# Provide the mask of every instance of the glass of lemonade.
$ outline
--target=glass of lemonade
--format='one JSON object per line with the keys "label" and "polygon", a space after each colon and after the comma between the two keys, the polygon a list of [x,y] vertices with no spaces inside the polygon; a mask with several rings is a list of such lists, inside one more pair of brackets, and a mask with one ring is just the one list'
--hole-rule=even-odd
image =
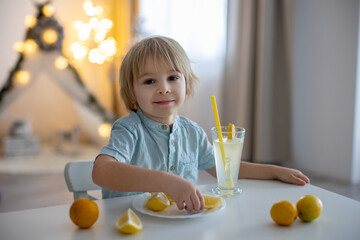
{"label": "glass of lemonade", "polygon": [[237,185],[238,180],[238,176],[243,147],[244,140],[245,134],[245,129],[240,127],[233,127],[233,131],[229,132],[228,126],[221,126],[222,143],[219,139],[218,130],[216,127],[211,128],[212,139],[216,164],[216,168],[217,178],[218,185],[212,191],[216,194],[223,196],[232,196],[240,194],[242,191]]}

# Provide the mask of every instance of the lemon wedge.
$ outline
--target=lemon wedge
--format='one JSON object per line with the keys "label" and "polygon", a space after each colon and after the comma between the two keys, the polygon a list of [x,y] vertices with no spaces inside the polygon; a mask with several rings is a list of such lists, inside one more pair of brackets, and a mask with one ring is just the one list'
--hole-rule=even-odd
{"label": "lemon wedge", "polygon": [[146,205],[150,210],[157,211],[161,211],[167,208],[170,204],[170,202],[166,194],[162,192],[158,192],[156,193],[152,193],[152,195],[147,202]]}
{"label": "lemon wedge", "polygon": [[[169,195],[164,192],[165,195],[168,199],[170,203],[170,204],[174,202],[173,199],[170,198]],[[159,192],[150,192],[151,196],[153,196]]]}
{"label": "lemon wedge", "polygon": [[140,219],[133,210],[129,208],[117,221],[116,224],[116,228],[120,231],[127,234],[132,234],[142,229],[143,227],[142,223]]}
{"label": "lemon wedge", "polygon": [[235,125],[233,124],[229,124],[228,126],[228,130],[227,139],[229,140],[233,140],[235,137]]}
{"label": "lemon wedge", "polygon": [[217,207],[221,203],[222,199],[221,197],[214,196],[203,194],[203,196],[205,203],[205,208],[208,209],[212,209]]}

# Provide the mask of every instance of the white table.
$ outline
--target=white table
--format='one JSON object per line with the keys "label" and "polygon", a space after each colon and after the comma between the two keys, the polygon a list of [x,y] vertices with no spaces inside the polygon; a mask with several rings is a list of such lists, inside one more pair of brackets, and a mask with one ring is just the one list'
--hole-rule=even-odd
{"label": "white table", "polygon": [[[101,212],[97,221],[90,229],[78,229],[71,221],[69,217],[70,204],[5,213],[0,213],[0,239],[8,240],[17,239],[62,239],[84,239],[88,240],[97,239],[187,239],[204,239],[208,240],[217,239],[287,239],[334,239],[351,240],[360,239],[360,202],[347,198],[312,185],[308,185],[304,187],[287,184],[276,181],[240,180],[239,183],[243,190],[242,195],[226,200],[227,207],[222,211],[198,218],[186,219],[166,219],[149,216],[137,212],[143,223],[143,230],[133,235],[125,235],[117,231],[115,227],[115,222],[127,208],[132,207],[133,196],[96,201]],[[277,225],[271,220],[269,212],[273,203],[282,200],[289,200],[295,203],[302,195],[311,194],[318,196],[323,202],[324,207],[321,217],[310,223],[303,223],[298,219],[289,227],[282,227]],[[214,185],[201,185],[203,192],[211,189]]]}

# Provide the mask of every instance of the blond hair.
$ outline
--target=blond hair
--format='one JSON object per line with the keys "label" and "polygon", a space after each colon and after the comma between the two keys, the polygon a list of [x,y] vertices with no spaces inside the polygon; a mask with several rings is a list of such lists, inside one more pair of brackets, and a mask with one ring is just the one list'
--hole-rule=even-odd
{"label": "blond hair", "polygon": [[176,41],[170,38],[158,36],[159,37],[150,37],[142,40],[134,45],[127,53],[121,65],[120,72],[120,84],[121,88],[120,93],[125,105],[128,110],[137,110],[139,107],[137,103],[134,91],[134,81],[138,78],[141,71],[145,66],[146,59],[151,56],[156,61],[162,60],[169,64],[172,68],[174,70],[183,74],[186,82],[186,97],[193,96],[195,85],[199,80],[193,72],[191,68],[189,59],[184,50]]}

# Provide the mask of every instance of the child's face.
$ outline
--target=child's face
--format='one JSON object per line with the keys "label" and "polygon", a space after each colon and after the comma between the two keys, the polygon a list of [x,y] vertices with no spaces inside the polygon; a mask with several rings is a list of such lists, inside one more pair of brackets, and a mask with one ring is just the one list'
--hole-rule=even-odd
{"label": "child's face", "polygon": [[143,70],[134,82],[134,91],[137,102],[140,108],[146,116],[155,121],[171,125],[174,122],[179,109],[184,103],[186,96],[186,84],[184,75],[179,72],[174,71],[165,61],[154,61],[154,58],[148,57]]}

